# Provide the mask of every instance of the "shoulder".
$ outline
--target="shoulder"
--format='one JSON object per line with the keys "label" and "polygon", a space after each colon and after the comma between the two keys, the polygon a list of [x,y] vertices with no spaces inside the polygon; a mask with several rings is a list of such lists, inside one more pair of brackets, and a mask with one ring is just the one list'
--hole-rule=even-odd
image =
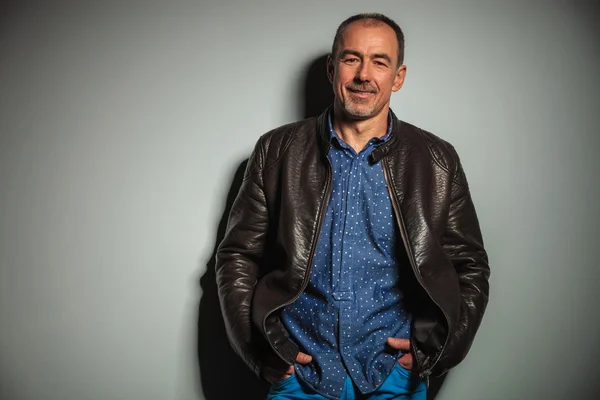
{"label": "shoulder", "polygon": [[260,136],[257,145],[261,150],[266,166],[271,163],[275,162],[284,155],[292,143],[296,142],[305,144],[306,145],[315,140],[317,131],[317,117],[312,117],[280,126],[269,131]]}
{"label": "shoulder", "polygon": [[457,152],[452,144],[438,136],[430,132],[419,127],[404,121],[398,121],[400,135],[404,136],[410,143],[411,147],[416,147],[427,153],[432,159],[436,163],[444,170],[453,175],[455,174],[460,165],[460,161]]}

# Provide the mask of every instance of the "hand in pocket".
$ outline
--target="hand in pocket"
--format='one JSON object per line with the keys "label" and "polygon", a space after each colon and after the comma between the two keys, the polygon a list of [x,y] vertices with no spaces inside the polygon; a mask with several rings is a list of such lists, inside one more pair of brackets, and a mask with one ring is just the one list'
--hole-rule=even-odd
{"label": "hand in pocket", "polygon": [[393,338],[389,337],[387,342],[392,348],[406,352],[403,356],[398,359],[398,363],[402,367],[407,370],[412,370],[413,364],[413,357],[410,351],[410,340],[408,339]]}
{"label": "hand in pocket", "polygon": [[[274,384],[278,382],[282,381],[290,377],[294,374],[295,370],[293,365],[290,365],[284,373],[282,374],[280,369],[271,367],[267,364],[264,369],[262,374],[264,379],[268,381],[269,383]],[[299,352],[296,358],[296,362],[300,364],[307,364],[312,361],[312,357],[309,355],[302,352]]]}

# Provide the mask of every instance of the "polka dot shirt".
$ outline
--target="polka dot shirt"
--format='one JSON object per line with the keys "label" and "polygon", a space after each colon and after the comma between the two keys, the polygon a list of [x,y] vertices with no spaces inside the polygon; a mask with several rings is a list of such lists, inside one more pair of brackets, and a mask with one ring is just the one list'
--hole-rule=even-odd
{"label": "polka dot shirt", "polygon": [[374,149],[389,139],[391,132],[391,118],[390,128],[384,137],[371,139],[363,150],[357,153],[339,138],[332,128],[330,115],[329,121],[331,144],[328,156],[333,170],[332,190],[319,238],[308,285],[297,301],[283,309],[281,317],[293,340],[302,350],[314,358],[309,365],[295,365],[296,376],[319,393],[329,398],[339,398],[348,376],[364,395],[376,390],[393,369],[399,353],[385,344],[388,337],[409,338],[411,317],[403,307],[403,295],[398,287],[399,273],[397,246],[402,246],[383,172],[381,163],[371,164],[368,157]]}

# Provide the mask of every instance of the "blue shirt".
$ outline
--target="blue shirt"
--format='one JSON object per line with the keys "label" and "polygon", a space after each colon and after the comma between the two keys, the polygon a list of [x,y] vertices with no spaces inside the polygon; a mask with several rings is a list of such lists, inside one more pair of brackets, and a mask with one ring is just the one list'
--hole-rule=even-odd
{"label": "blue shirt", "polygon": [[329,125],[331,145],[328,155],[333,170],[331,194],[319,238],[308,285],[296,302],[284,308],[280,317],[300,350],[314,357],[309,365],[295,364],[296,375],[314,390],[329,398],[339,398],[348,375],[363,394],[375,391],[392,371],[400,353],[385,344],[388,337],[409,338],[411,317],[403,308],[403,296],[398,286],[399,268],[397,253],[402,247],[381,163],[371,164],[368,158],[372,151],[389,139],[391,132],[391,117],[387,134],[381,138],[372,138],[358,154],[335,133],[329,115]]}

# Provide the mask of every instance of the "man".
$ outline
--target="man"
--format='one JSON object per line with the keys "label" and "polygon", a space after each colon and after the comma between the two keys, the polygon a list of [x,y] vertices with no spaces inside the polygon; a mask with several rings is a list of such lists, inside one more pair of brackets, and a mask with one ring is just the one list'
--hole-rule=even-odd
{"label": "man", "polygon": [[269,399],[425,399],[428,377],[444,374],[466,356],[487,306],[489,269],[478,222],[465,177],[453,146],[433,135],[396,118],[389,108],[391,94],[402,88],[407,68],[403,65],[404,35],[396,23],[381,14],[359,14],[343,22],[336,33],[327,71],[334,90],[334,104],[320,116],[277,128],[261,137],[251,155],[240,191],[231,211],[226,234],[217,252],[217,284],[226,327],[233,348],[257,375],[272,383]]}

